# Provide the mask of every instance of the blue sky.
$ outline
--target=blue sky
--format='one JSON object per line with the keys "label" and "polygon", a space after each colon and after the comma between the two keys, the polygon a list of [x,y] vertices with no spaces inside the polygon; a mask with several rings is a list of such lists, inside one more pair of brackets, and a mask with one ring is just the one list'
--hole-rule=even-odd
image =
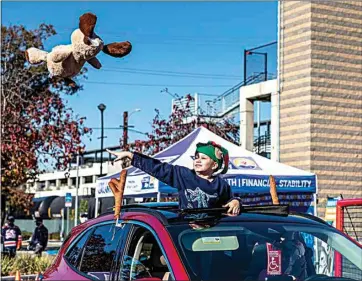
{"label": "blue sky", "polygon": [[[167,87],[170,92],[182,95],[189,93],[205,93],[215,95],[221,94],[243,79],[243,50],[277,40],[277,2],[121,2],[26,2],[2,2],[2,25],[24,25],[30,29],[35,29],[42,23],[53,24],[58,34],[46,41],[45,47],[49,52],[56,44],[70,44],[70,33],[78,26],[79,16],[86,12],[96,13],[98,19],[96,31],[106,43],[129,40],[133,46],[131,54],[121,59],[113,58],[101,53],[97,56],[104,68],[97,70],[88,65],[88,81],[80,81],[85,89],[74,96],[68,98],[70,105],[77,114],[87,117],[86,126],[91,127],[100,127],[100,113],[96,106],[102,102],[107,106],[104,116],[105,127],[120,127],[124,110],[131,112],[138,107],[142,111],[132,114],[128,123],[143,132],[149,132],[156,107],[165,118],[170,114],[172,97],[161,90]],[[117,145],[122,130],[106,130],[105,146]],[[100,148],[100,130],[94,130],[91,141],[84,139],[88,149]],[[142,135],[130,132],[130,140],[145,138]],[[263,119],[268,113],[264,110]],[[217,75],[212,77],[206,75]]]}

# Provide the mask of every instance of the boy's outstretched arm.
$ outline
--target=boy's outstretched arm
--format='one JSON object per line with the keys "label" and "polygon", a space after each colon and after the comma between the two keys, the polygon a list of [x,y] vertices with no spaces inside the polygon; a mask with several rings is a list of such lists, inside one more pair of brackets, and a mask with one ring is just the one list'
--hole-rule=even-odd
{"label": "boy's outstretched arm", "polygon": [[117,157],[114,161],[124,161],[128,159],[129,163],[133,166],[147,173],[161,181],[175,188],[180,189],[179,179],[180,175],[180,171],[184,167],[174,166],[168,163],[164,163],[157,159],[136,152],[134,153],[127,151],[117,152],[106,150],[111,154]]}

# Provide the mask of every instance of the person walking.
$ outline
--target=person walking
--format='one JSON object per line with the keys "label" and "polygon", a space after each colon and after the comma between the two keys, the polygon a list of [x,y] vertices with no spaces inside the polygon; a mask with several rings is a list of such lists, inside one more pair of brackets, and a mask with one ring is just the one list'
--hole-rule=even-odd
{"label": "person walking", "polygon": [[36,227],[32,236],[29,246],[33,249],[35,254],[39,257],[41,257],[43,252],[47,246],[48,242],[48,229],[44,226],[43,221],[41,218],[37,218],[35,222],[36,223]]}

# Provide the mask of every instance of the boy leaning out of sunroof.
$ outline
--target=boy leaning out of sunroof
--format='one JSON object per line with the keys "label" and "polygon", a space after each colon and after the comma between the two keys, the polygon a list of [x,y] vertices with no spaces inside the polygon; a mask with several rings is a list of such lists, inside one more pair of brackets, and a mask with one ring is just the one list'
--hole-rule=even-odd
{"label": "boy leaning out of sunroof", "polygon": [[235,215],[239,214],[240,210],[240,199],[233,196],[230,185],[223,179],[219,175],[227,172],[229,160],[228,151],[216,143],[210,141],[206,143],[198,143],[196,147],[195,156],[193,163],[193,169],[181,166],[164,163],[157,159],[135,152],[125,151],[117,152],[106,150],[117,157],[114,161],[123,161],[129,159],[132,166],[138,168],[161,181],[177,189],[179,196],[179,204],[181,209],[192,208],[210,208],[227,207],[228,214]]}

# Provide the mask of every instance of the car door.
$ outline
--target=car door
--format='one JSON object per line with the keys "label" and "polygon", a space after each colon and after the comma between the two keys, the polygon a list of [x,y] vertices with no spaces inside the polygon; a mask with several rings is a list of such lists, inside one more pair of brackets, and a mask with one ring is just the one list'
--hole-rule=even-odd
{"label": "car door", "polygon": [[71,245],[65,255],[65,259],[69,267],[68,274],[63,275],[64,280],[110,280],[113,264],[117,256],[119,244],[122,244],[123,239],[127,237],[128,227],[116,227],[114,221],[96,224],[85,232],[81,234],[79,238]]}
{"label": "car door", "polygon": [[118,256],[118,260],[115,262],[114,275],[112,280],[117,280],[130,281],[145,278],[152,278],[152,280],[174,280],[172,271],[163,248],[154,230],[147,225],[140,222],[133,221],[127,223],[130,227],[128,232],[128,236],[122,249],[124,254]]}

